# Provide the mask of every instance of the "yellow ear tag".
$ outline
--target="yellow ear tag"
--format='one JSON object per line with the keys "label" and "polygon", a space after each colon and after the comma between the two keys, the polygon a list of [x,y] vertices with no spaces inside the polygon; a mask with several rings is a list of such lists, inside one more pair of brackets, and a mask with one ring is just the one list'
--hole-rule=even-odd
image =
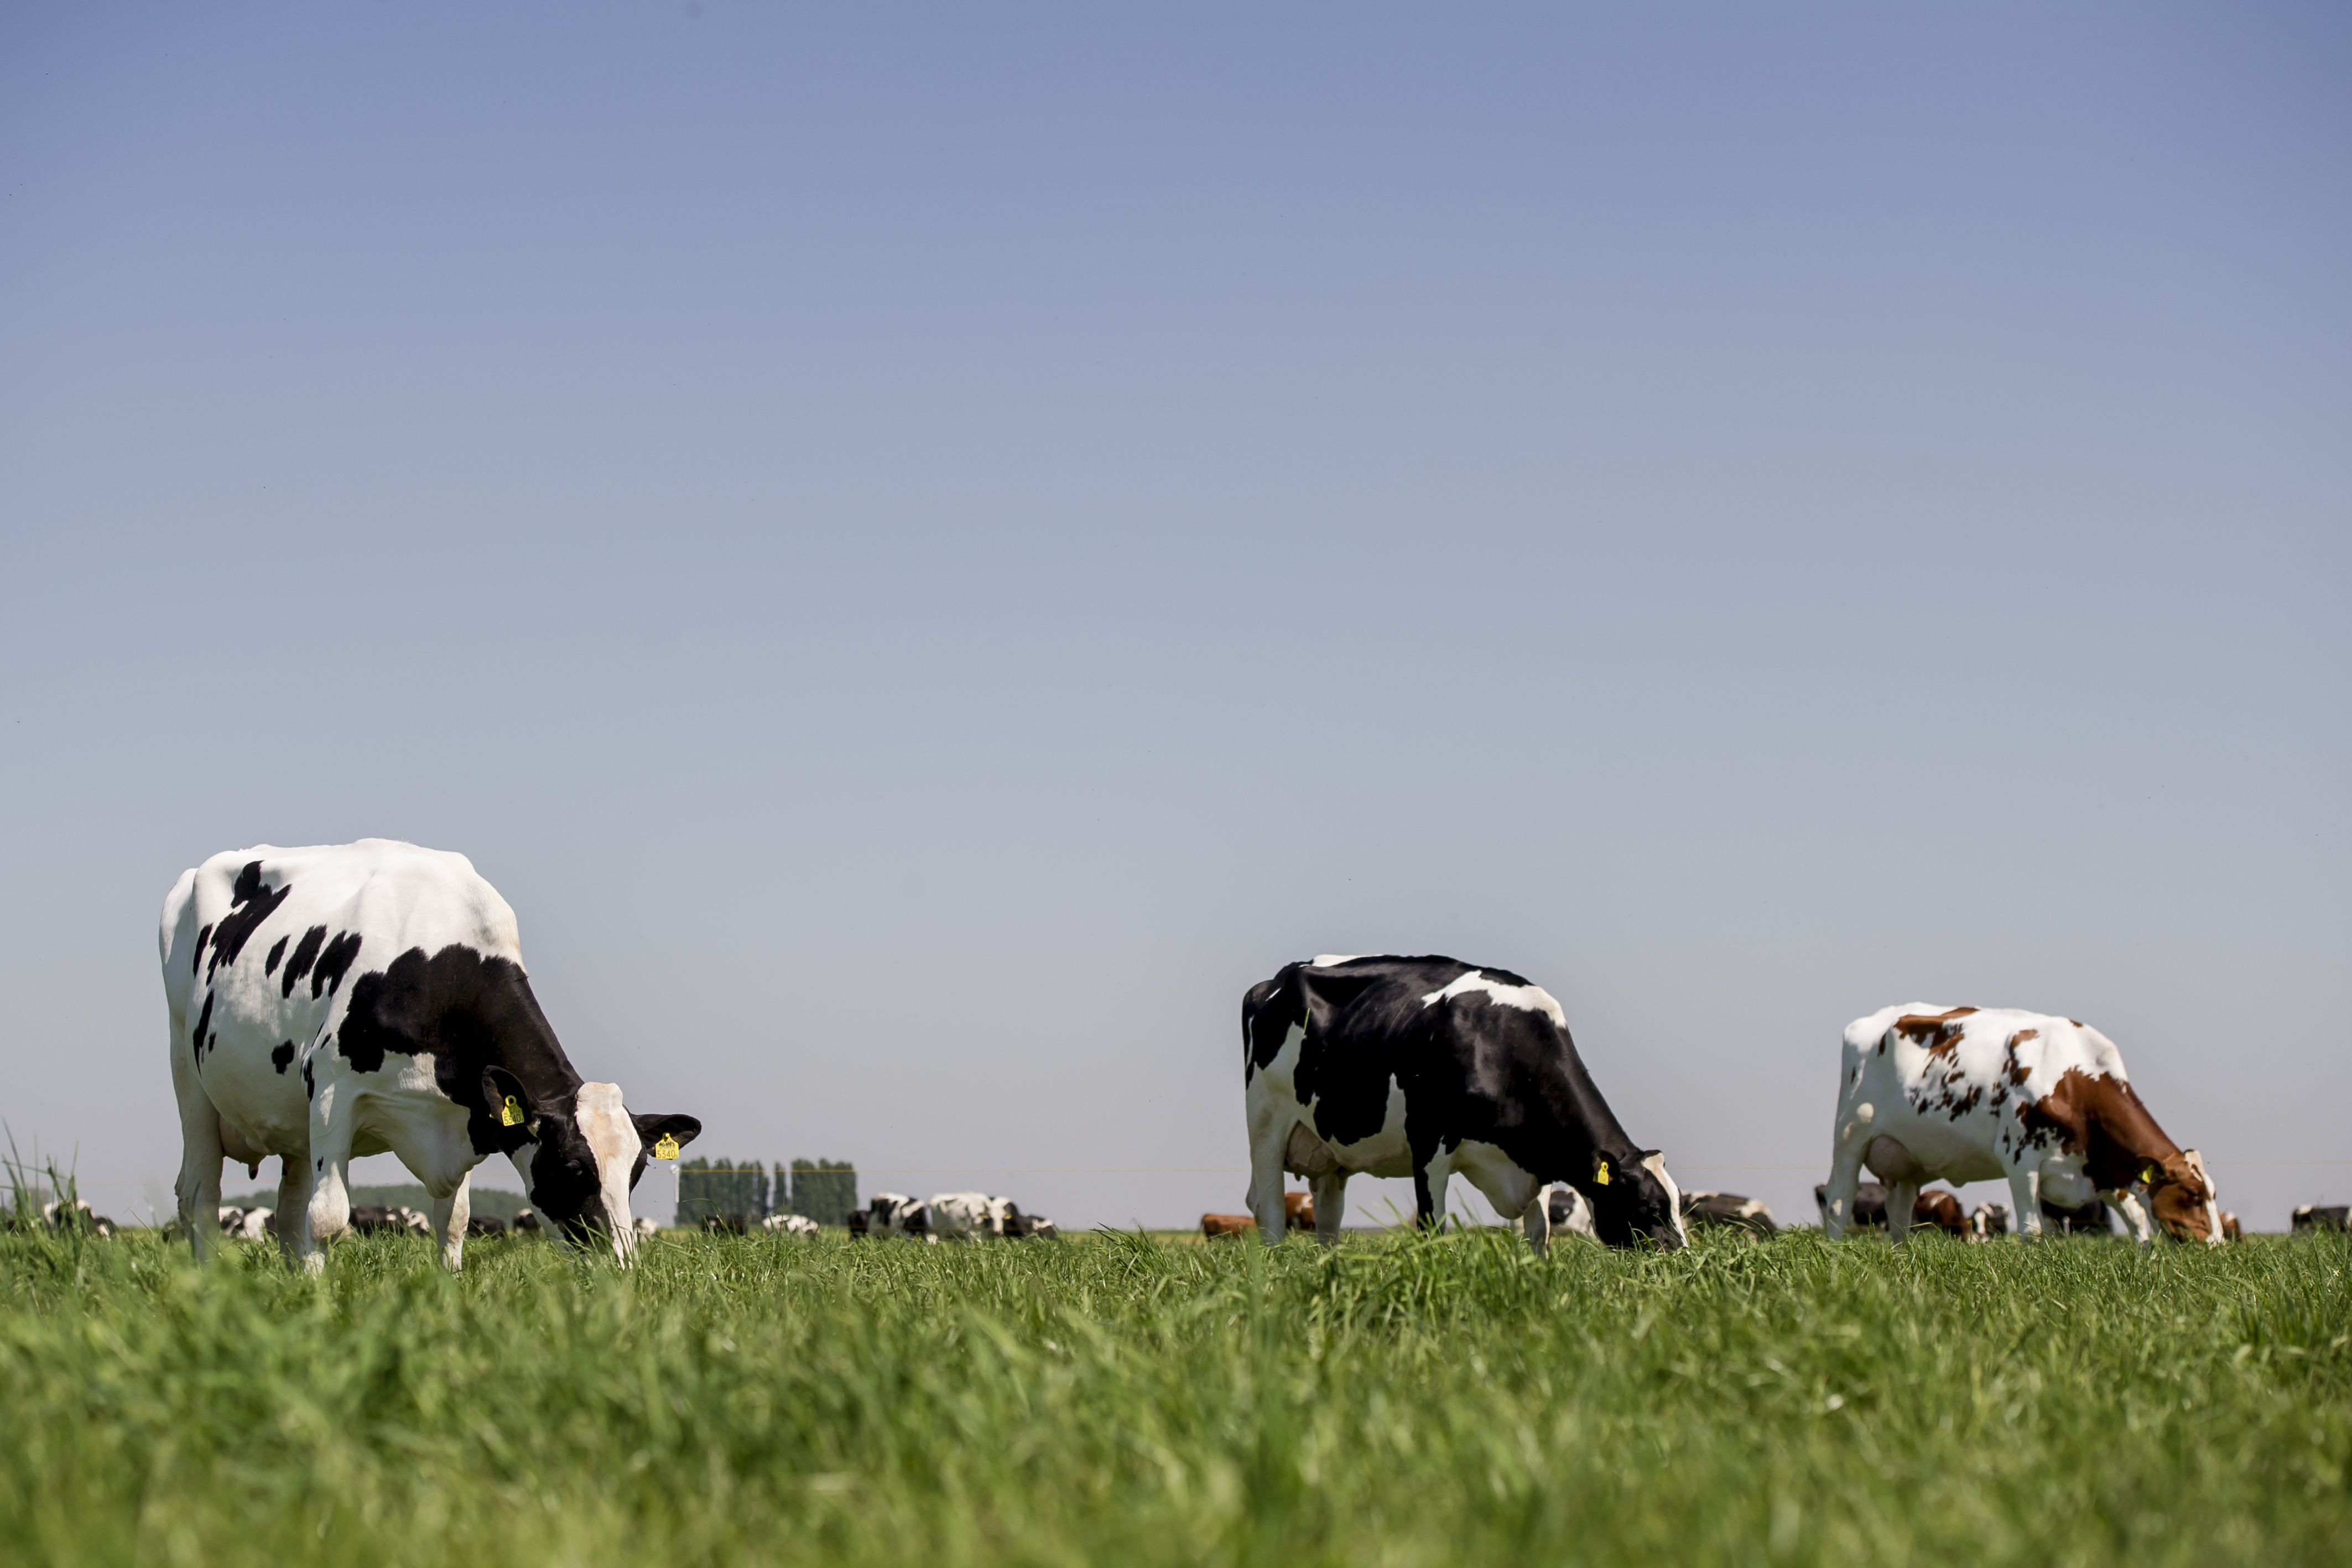
{"label": "yellow ear tag", "polygon": [[2141,1175],[2141,1180],[2144,1185],[2153,1186],[2157,1183],[2159,1174],[2158,1167],[2154,1164],[2144,1166]]}
{"label": "yellow ear tag", "polygon": [[523,1124],[525,1117],[516,1096],[510,1095],[505,1097],[499,1114],[499,1119],[501,1126],[514,1126]]}
{"label": "yellow ear tag", "polygon": [[681,1151],[675,1135],[666,1133],[657,1139],[653,1149],[653,1157],[664,1160],[676,1159]]}
{"label": "yellow ear tag", "polygon": [[1596,1161],[1594,1180],[1597,1185],[1605,1186],[1610,1185],[1611,1179],[1610,1168],[1607,1160]]}

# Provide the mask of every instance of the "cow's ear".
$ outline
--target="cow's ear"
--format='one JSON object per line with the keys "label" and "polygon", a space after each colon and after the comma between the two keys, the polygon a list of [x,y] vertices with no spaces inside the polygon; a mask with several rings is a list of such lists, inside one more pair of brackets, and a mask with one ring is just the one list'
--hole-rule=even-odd
{"label": "cow's ear", "polygon": [[509,1152],[538,1136],[540,1123],[539,1110],[519,1080],[505,1069],[493,1065],[485,1068],[482,1074],[482,1093],[491,1119],[498,1129],[501,1151]]}
{"label": "cow's ear", "polygon": [[679,1113],[662,1114],[633,1114],[632,1119],[646,1150],[655,1158],[673,1158],[699,1134],[702,1125],[696,1118]]}

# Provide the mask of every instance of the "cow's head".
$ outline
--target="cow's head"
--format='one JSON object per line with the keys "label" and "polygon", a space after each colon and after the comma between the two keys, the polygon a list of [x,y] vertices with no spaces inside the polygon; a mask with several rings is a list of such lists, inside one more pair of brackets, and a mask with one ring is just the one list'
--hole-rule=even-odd
{"label": "cow's head", "polygon": [[485,1076],[492,1104],[507,1105],[530,1140],[511,1151],[524,1176],[533,1207],[567,1242],[586,1246],[602,1231],[625,1266],[633,1261],[637,1239],[628,1199],[652,1153],[669,1158],[700,1134],[699,1121],[682,1114],[636,1115],[626,1111],[619,1087],[609,1083],[581,1083],[567,1101],[532,1102],[511,1076],[494,1067]]}
{"label": "cow's head", "polygon": [[1679,1188],[1666,1170],[1661,1152],[1653,1150],[1632,1154],[1596,1152],[1588,1179],[1576,1184],[1591,1203],[1595,1236],[1607,1244],[1621,1247],[1649,1245],[1671,1250],[1688,1245],[1682,1218]]}
{"label": "cow's head", "polygon": [[2189,1149],[2142,1168],[2141,1176],[2156,1221],[2176,1239],[2217,1246],[2224,1239],[2214,1186],[2197,1151]]}

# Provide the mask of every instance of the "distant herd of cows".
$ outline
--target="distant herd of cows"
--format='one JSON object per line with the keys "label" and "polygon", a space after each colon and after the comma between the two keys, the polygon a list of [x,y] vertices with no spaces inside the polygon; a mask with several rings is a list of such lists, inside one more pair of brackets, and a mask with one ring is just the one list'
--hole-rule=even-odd
{"label": "distant herd of cows", "polygon": [[[368,839],[349,845],[227,852],[182,874],[163,903],[159,940],[184,1157],[175,1186],[180,1221],[200,1260],[229,1232],[276,1241],[305,1270],[323,1268],[325,1242],[350,1228],[429,1230],[447,1268],[460,1268],[465,1238],[493,1228],[470,1215],[470,1173],[493,1155],[513,1165],[530,1205],[515,1227],[631,1262],[645,1227],[629,1198],[649,1159],[673,1159],[702,1132],[693,1115],[632,1112],[615,1084],[583,1080],[567,1058],[526,978],[514,912],[462,855]],[[1439,1223],[1452,1176],[1466,1179],[1541,1252],[1555,1229],[1618,1247],[1682,1248],[1695,1224],[1776,1229],[1763,1205],[1737,1195],[1681,1190],[1661,1154],[1626,1133],[1577,1052],[1559,1003],[1520,975],[1439,956],[1327,955],[1286,966],[1243,998],[1241,1064],[1251,1173],[1245,1214],[1202,1216],[1208,1236],[1257,1232],[1269,1245],[1294,1228],[1337,1241],[1351,1175],[1411,1178],[1419,1225]],[[2143,1246],[2160,1237],[2215,1246],[2238,1233],[2198,1152],[2174,1144],[2133,1089],[2115,1043],[2080,1020],[2025,1011],[1916,1003],[1879,1009],[1845,1029],[1828,1179],[1815,1194],[1823,1231],[1927,1226],[1961,1238],[2109,1227],[2109,1209]],[[854,1233],[943,1239],[1052,1237],[1052,1222],[991,1194],[877,1195],[850,1218]],[[350,1202],[348,1162],[389,1151],[426,1189],[430,1211],[371,1211]],[[251,1214],[219,1205],[222,1163],[281,1162],[276,1205]],[[2011,1202],[1963,1212],[1956,1195],[1924,1185],[2006,1179]],[[2295,1228],[2343,1228],[2339,1208],[2297,1210]],[[777,1215],[766,1228],[813,1235],[806,1218]],[[96,1218],[52,1205],[52,1224]]]}

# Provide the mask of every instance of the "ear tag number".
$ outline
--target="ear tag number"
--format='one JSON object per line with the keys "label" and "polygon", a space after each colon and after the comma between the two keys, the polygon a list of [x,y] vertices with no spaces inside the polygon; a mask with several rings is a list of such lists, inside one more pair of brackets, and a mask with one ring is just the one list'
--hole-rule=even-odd
{"label": "ear tag number", "polygon": [[1611,1184],[1611,1173],[1609,1164],[1605,1159],[1596,1162],[1594,1180],[1597,1186],[1606,1186]]}
{"label": "ear tag number", "polygon": [[509,1095],[505,1097],[499,1114],[499,1119],[501,1126],[513,1126],[521,1124],[525,1118],[517,1096]]}
{"label": "ear tag number", "polygon": [[677,1158],[680,1152],[680,1147],[674,1134],[665,1133],[656,1142],[653,1148],[653,1156],[657,1159],[667,1160]]}

